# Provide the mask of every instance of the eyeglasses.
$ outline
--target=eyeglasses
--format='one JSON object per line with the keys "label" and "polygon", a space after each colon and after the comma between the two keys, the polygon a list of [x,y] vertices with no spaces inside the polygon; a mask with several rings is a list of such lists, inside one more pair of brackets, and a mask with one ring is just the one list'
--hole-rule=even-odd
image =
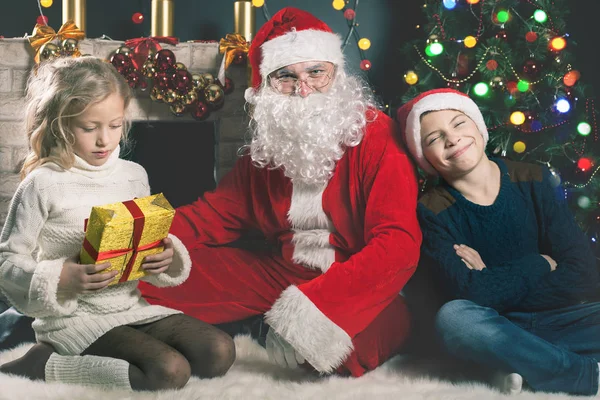
{"label": "eyeglasses", "polygon": [[331,73],[323,70],[313,70],[315,71],[310,71],[308,77],[304,79],[300,79],[293,75],[284,75],[277,77],[270,76],[269,79],[272,87],[282,94],[290,94],[294,93],[299,89],[302,82],[303,82],[310,88],[318,91],[329,84],[331,80]]}

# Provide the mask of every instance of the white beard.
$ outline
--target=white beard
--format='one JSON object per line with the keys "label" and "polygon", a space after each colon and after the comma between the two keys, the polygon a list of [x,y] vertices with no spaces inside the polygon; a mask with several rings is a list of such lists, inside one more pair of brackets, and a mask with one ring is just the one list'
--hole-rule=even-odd
{"label": "white beard", "polygon": [[327,92],[323,93],[314,92],[306,97],[279,94],[269,86],[265,86],[253,97],[252,102],[255,106],[252,116],[251,127],[252,140],[249,146],[252,160],[259,167],[277,168],[283,167],[284,174],[294,182],[310,185],[325,185],[333,174],[336,163],[343,155],[347,147],[352,147],[361,143],[364,128],[367,122],[366,111],[374,105],[365,87],[358,79],[338,73],[334,82]]}

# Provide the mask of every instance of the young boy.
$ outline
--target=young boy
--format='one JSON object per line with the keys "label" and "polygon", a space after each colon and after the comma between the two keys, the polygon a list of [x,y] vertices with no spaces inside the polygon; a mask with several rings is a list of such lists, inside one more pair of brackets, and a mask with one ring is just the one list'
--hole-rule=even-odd
{"label": "young boy", "polygon": [[442,178],[440,184],[422,196],[418,205],[418,214],[423,234],[422,267],[429,268],[452,300],[443,305],[436,315],[435,329],[444,349],[454,356],[507,373],[503,390],[509,392],[520,392],[523,378],[533,390],[588,395],[598,393],[600,350],[600,332],[599,271],[585,235],[579,228],[551,179],[550,171],[544,166],[486,157],[485,149],[489,134],[477,105],[466,94],[450,89],[436,89],[422,94],[400,108],[397,114],[408,148],[422,170]]}

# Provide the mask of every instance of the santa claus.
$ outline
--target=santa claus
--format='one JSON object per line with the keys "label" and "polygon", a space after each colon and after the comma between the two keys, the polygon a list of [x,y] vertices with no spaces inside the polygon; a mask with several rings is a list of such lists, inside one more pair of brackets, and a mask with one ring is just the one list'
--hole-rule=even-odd
{"label": "santa claus", "polygon": [[[208,323],[221,324],[263,315],[268,327],[266,345],[270,358],[287,367],[305,363],[321,373],[338,372],[359,376],[382,363],[401,349],[409,333],[409,314],[400,292],[415,270],[418,261],[421,234],[416,217],[417,185],[414,168],[404,150],[398,146],[395,123],[376,108],[366,84],[346,73],[340,38],[324,23],[308,13],[289,7],[281,10],[258,31],[250,47],[249,60],[253,69],[253,85],[246,92],[251,118],[251,141],[245,148],[232,171],[222,179],[217,188],[193,203],[177,210],[171,233],[179,237],[189,250],[193,263],[190,278],[180,287],[159,289],[148,285],[141,286],[144,296],[149,302],[173,307]],[[254,251],[226,246],[254,229],[260,231],[273,246],[271,251]]]}

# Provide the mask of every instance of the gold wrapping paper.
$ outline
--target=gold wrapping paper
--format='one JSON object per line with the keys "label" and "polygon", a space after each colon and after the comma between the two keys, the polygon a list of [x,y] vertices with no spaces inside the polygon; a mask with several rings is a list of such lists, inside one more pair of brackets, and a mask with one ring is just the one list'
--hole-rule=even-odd
{"label": "gold wrapping paper", "polygon": [[[163,252],[162,240],[167,237],[175,212],[173,208],[162,193],[142,198],[135,199],[131,201],[134,205],[127,207],[128,202],[122,202],[93,207],[88,220],[84,243],[80,253],[80,260],[82,264],[99,264],[108,262],[112,265],[103,272],[115,270],[120,272],[110,284],[114,284],[127,280],[138,280],[147,274],[140,268],[145,256]],[[138,234],[136,238],[134,215],[137,215]],[[136,257],[132,265],[127,268],[132,257]],[[140,209],[136,212],[129,209],[136,209],[135,204]],[[139,238],[139,243],[135,247],[135,240]]]}

